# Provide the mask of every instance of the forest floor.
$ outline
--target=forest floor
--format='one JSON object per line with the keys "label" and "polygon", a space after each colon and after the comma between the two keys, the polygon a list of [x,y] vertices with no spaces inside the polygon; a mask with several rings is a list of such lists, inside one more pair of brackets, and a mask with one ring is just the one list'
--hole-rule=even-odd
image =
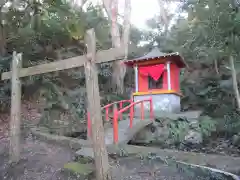
{"label": "forest floor", "polygon": [[[40,179],[49,180],[72,180],[83,179],[82,177],[68,171],[64,170],[64,164],[69,162],[73,162],[75,155],[75,151],[69,148],[54,144],[41,141],[37,139],[33,136],[28,133],[21,140],[21,145],[22,149],[21,154],[21,159],[19,163],[15,164],[10,164],[8,154],[9,148],[9,141],[8,137],[1,138],[0,143],[0,180],[36,180]],[[144,158],[136,156],[131,156],[129,157],[116,157],[110,160],[111,166],[113,167],[112,170],[113,180],[180,180],[189,179],[187,180],[195,179],[202,180],[207,178],[203,176],[196,177],[196,175],[183,170],[183,169],[170,163],[166,163],[164,160],[160,159],[149,158]],[[228,180],[228,178],[220,180]],[[90,180],[94,180],[91,177]]]}
{"label": "forest floor", "polygon": [[[47,142],[40,141],[30,134],[26,133],[24,137],[21,141],[22,152],[20,162],[16,164],[10,164],[8,154],[9,140],[7,136],[0,138],[0,180],[36,180],[40,179],[49,180],[76,180],[80,179],[83,180],[84,178],[68,171],[63,168],[66,163],[75,161],[75,151],[67,147]],[[132,156],[128,157],[117,157],[111,160],[113,180],[180,180],[189,179],[187,180],[196,179],[200,180],[207,178],[204,176],[200,176],[198,177],[190,171],[184,171],[177,166],[169,164],[158,159],[149,159],[136,156]],[[220,180],[230,180],[227,177]],[[93,178],[89,178],[89,180],[94,180]],[[224,163],[223,161],[218,163]]]}
{"label": "forest floor", "polygon": [[[65,147],[60,146],[44,142],[38,140],[33,138],[30,133],[26,138],[22,139],[21,144],[22,148],[21,159],[19,163],[15,164],[9,164],[8,149],[9,143],[8,138],[2,138],[0,141],[0,180],[33,180],[37,179],[52,180],[69,180],[82,179],[72,173],[69,173],[63,170],[64,164],[73,161],[74,157],[74,151]],[[178,180],[185,179],[183,175],[179,174],[175,168],[169,167],[157,161],[153,162],[141,160],[139,157],[134,157],[133,159],[125,158],[120,158],[111,162],[113,169],[113,179],[116,180],[130,179],[134,180],[138,180],[142,179],[147,180],[152,180],[156,179],[163,180],[167,178],[168,180],[174,179]]]}
{"label": "forest floor", "polygon": [[149,144],[136,144],[138,145],[142,145],[152,147],[156,147],[166,149],[172,149],[182,151],[192,152],[201,153],[212,154],[227,155],[231,156],[238,157],[240,156],[240,146],[233,145],[232,141],[233,140],[222,137],[215,137],[213,138],[209,137],[209,142],[206,142],[202,144],[192,145],[188,144],[184,144],[176,146],[172,145],[167,145]]}
{"label": "forest floor", "polygon": [[[82,179],[70,172],[63,171],[64,163],[73,162],[75,156],[75,151],[69,148],[47,142],[40,141],[27,132],[21,140],[22,153],[20,162],[16,164],[10,164],[8,155],[9,149],[8,126],[8,121],[9,117],[1,116],[0,127],[0,180],[36,180],[40,179],[49,180],[73,180]],[[140,179],[149,180],[177,180],[186,179],[190,180],[196,178],[196,176],[191,177],[177,168],[166,164],[157,160],[148,160],[137,157],[131,157],[125,158],[121,157],[111,161],[112,168],[114,167],[112,172],[113,176],[113,180],[142,180]],[[203,152],[214,154],[220,154],[240,156],[239,148],[232,146],[231,143],[224,139],[218,138],[205,146],[196,148],[185,148],[186,151]],[[25,118],[29,120],[34,118]],[[200,177],[196,179],[202,179]]]}
{"label": "forest floor", "polygon": [[8,138],[1,139],[0,144],[0,179],[2,180],[6,179],[7,180],[33,180],[37,179],[52,180],[62,179],[62,180],[66,179],[73,180],[77,178],[72,178],[61,170],[64,164],[71,160],[73,152],[69,149],[55,145],[42,142],[34,139],[30,135],[26,139],[22,139],[21,144],[22,149],[20,162],[16,164],[10,164],[9,161],[8,151],[9,143]]}
{"label": "forest floor", "polygon": [[[215,154],[226,155],[238,157],[240,156],[240,146],[233,145],[232,140],[226,139],[227,138],[217,137],[219,138],[214,138],[209,141],[208,143],[204,143],[204,144],[198,147],[192,147],[194,148],[188,147],[187,146],[184,150],[192,152],[198,152],[210,154]],[[181,150],[180,148],[179,150]]]}

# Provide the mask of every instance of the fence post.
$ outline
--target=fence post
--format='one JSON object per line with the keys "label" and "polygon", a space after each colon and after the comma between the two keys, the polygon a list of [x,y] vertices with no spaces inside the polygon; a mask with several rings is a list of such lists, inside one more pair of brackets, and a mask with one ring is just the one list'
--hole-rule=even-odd
{"label": "fence post", "polygon": [[91,137],[92,145],[94,153],[94,157],[96,169],[96,179],[101,180],[110,179],[111,175],[109,169],[108,155],[107,152],[105,142],[104,130],[102,118],[100,101],[99,88],[98,77],[96,65],[96,42],[95,33],[93,29],[87,31],[86,41],[87,47],[87,60],[84,65],[85,72],[86,84],[88,104],[88,111],[90,115],[91,121]]}
{"label": "fence post", "polygon": [[141,120],[144,120],[144,103],[143,105],[144,101],[142,101],[141,104]]}
{"label": "fence post", "polygon": [[134,106],[133,104],[130,108],[130,128],[134,127],[133,126],[133,122],[134,112]]}
{"label": "fence post", "polygon": [[[119,107],[120,105],[119,109],[121,110],[123,107],[123,102],[121,100]],[[123,118],[122,114],[123,113],[119,114],[119,119],[122,120]]]}
{"label": "fence post", "polygon": [[114,109],[113,110],[114,114],[113,123],[113,128],[114,142],[116,145],[118,142],[118,113],[117,106],[118,105],[114,104]]}
{"label": "fence post", "polygon": [[13,162],[18,162],[20,158],[20,133],[21,113],[21,82],[19,77],[19,73],[22,66],[22,54],[18,54],[15,52],[13,52],[12,67],[12,77],[11,82],[12,86],[11,95],[11,112],[10,131],[10,160]]}

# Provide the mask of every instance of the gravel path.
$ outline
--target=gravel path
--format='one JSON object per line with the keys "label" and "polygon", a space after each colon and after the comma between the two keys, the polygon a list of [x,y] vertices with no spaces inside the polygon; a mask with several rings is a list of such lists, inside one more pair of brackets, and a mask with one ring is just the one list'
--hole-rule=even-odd
{"label": "gravel path", "polygon": [[169,161],[168,163],[157,158],[157,159],[142,159],[135,157],[131,157],[127,158],[121,158],[119,161],[119,166],[115,169],[113,173],[114,177],[114,180],[233,180],[238,179],[231,176],[225,175],[222,173],[215,172],[205,169],[197,167],[191,167],[187,165],[181,164],[173,164]]}

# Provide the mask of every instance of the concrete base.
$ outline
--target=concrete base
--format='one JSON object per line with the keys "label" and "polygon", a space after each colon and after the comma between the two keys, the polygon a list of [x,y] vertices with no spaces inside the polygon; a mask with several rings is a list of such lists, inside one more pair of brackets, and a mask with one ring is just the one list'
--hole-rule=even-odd
{"label": "concrete base", "polygon": [[[163,111],[173,113],[179,113],[181,108],[180,101],[180,96],[173,94],[153,94],[151,95],[138,95],[133,97],[134,102],[140,101],[143,100],[148,99],[151,97],[152,97],[153,103],[153,108],[154,112]],[[149,103],[145,102],[144,105],[145,112],[149,112],[150,107]],[[135,106],[135,115],[140,114],[140,104]]]}

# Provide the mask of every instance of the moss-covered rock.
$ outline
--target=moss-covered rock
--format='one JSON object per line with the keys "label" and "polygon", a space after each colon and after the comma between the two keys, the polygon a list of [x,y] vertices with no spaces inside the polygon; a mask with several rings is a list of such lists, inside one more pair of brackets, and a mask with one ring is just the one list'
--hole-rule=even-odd
{"label": "moss-covered rock", "polygon": [[85,179],[90,177],[94,175],[95,170],[93,164],[84,164],[77,162],[70,162],[64,165],[64,167],[65,170],[72,172],[78,175],[79,175],[80,178],[84,178]]}

